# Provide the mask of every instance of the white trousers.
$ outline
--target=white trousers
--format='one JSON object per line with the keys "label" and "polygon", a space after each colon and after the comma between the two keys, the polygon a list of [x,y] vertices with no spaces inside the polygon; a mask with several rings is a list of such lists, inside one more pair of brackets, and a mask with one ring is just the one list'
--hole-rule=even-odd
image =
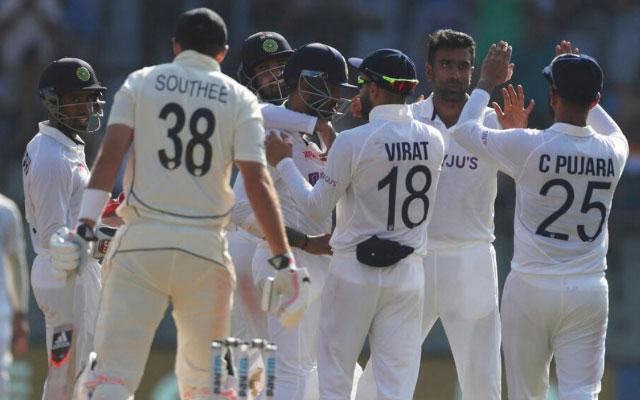
{"label": "white trousers", "polygon": [[[48,373],[43,392],[43,400],[66,400],[70,398],[73,390],[73,383],[88,359],[89,354],[93,349],[93,338],[98,305],[101,287],[100,280],[100,266],[97,261],[93,260],[81,266],[77,275],[71,275],[65,280],[56,281],[52,280],[47,282],[40,279],[33,279],[34,275],[43,277],[51,267],[49,256],[39,255],[34,260],[32,271],[32,282],[33,294],[45,318],[46,344],[49,363]],[[65,348],[64,343],[70,340],[71,348],[66,358],[60,358],[60,350]]]}
{"label": "white trousers", "polygon": [[231,331],[232,336],[244,339],[261,338],[267,338],[266,314],[262,310],[260,304],[260,293],[253,280],[252,261],[259,241],[248,233],[238,230],[232,230],[227,233],[228,250],[233,262],[236,274],[237,284],[234,294],[234,301],[231,320],[232,320]]}
{"label": "white trousers", "polygon": [[[500,322],[498,307],[498,290],[495,251],[490,243],[481,243],[469,246],[430,251],[424,258],[424,277],[425,285],[424,308],[421,332],[424,341],[437,319],[441,320],[451,347],[464,400],[499,400],[501,393]],[[377,399],[372,369],[368,363],[358,389],[357,400],[373,400]]]}
{"label": "white trousers", "polygon": [[[321,294],[329,268],[330,256],[318,256],[294,249],[297,265],[307,268],[311,281],[310,304],[299,324],[295,328],[284,328],[276,316],[269,314],[267,318],[268,335],[271,342],[275,342],[278,347],[277,354],[275,400],[319,400],[317,351],[318,345],[318,327],[320,315],[320,300]],[[258,245],[253,261],[254,281],[256,285],[260,285],[266,278],[275,274],[275,270],[266,261],[273,256],[265,242]]]}
{"label": "white trousers", "polygon": [[503,343],[509,400],[546,400],[549,383],[549,369],[551,358],[555,360],[560,400],[594,400],[598,398],[604,369],[605,340],[608,315],[608,285],[603,273],[582,275],[534,275],[511,271],[505,284],[501,306]]}
{"label": "white trousers", "polygon": [[377,398],[387,400],[408,400],[413,397],[419,369],[422,337],[420,331],[423,310],[424,276],[421,256],[411,255],[393,266],[384,268],[369,267],[358,262],[354,253],[342,254],[333,254],[330,272],[323,291],[318,360],[319,364],[320,394],[322,400],[349,400],[353,385],[353,371],[367,336],[371,347],[371,362],[376,385]]}

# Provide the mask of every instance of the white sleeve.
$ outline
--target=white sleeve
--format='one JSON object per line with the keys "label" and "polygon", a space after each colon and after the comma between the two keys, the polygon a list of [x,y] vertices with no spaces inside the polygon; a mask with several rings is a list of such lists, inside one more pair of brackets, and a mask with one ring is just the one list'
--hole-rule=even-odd
{"label": "white sleeve", "polygon": [[67,224],[69,209],[69,204],[72,192],[72,177],[70,167],[63,158],[48,157],[39,161],[35,167],[30,170],[31,180],[30,191],[27,195],[30,199],[36,212],[33,223],[36,235],[44,248],[49,248],[49,239],[57,230]]}
{"label": "white sleeve", "polygon": [[588,114],[587,122],[599,134],[607,136],[617,134],[622,135],[621,129],[613,119],[609,115],[600,105],[596,105]]}
{"label": "white sleeve", "polygon": [[352,171],[352,151],[351,146],[344,136],[338,136],[330,150],[325,168],[315,185],[311,186],[302,175],[291,158],[285,158],[277,165],[277,169],[280,173],[282,179],[288,187],[296,204],[314,221],[320,222],[328,217],[350,184]]}
{"label": "white sleeve", "polygon": [[6,251],[8,286],[8,292],[13,311],[27,312],[28,308],[29,288],[29,278],[26,259],[25,248],[25,243],[22,219],[21,215],[16,206],[8,208],[6,229],[4,246]]}
{"label": "white sleeve", "polygon": [[254,94],[244,87],[240,87],[238,94],[240,98],[236,107],[236,116],[233,148],[234,160],[256,162],[266,166],[267,164],[264,146],[265,136],[262,116],[257,99]]}
{"label": "white sleeve", "polygon": [[315,130],[315,126],[317,122],[317,117],[290,110],[284,107],[277,106],[269,103],[261,103],[261,109],[264,120],[264,126],[266,130],[271,129],[280,129],[295,132],[302,132],[312,134]]}
{"label": "white sleeve", "polygon": [[453,130],[453,135],[457,142],[466,149],[477,156],[496,163],[500,169],[515,179],[519,177],[521,171],[530,152],[531,146],[529,142],[533,140],[538,140],[535,135],[536,131],[527,129],[513,129],[505,130],[491,129],[483,126],[484,112],[490,95],[484,90],[475,89],[464,107],[459,120]]}
{"label": "white sleeve", "polygon": [[626,138],[617,124],[605,110],[600,105],[596,105],[588,114],[587,122],[597,133],[608,137],[614,144],[620,153],[620,154],[629,155],[629,146]]}
{"label": "white sleeve", "polygon": [[130,74],[115,95],[109,116],[107,125],[119,124],[123,124],[131,128],[135,128],[136,94],[137,87],[143,80],[141,69]]}

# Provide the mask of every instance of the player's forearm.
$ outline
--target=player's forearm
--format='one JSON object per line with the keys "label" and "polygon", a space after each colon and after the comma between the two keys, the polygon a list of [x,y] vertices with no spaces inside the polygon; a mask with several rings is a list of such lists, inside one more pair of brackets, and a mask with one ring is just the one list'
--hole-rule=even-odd
{"label": "player's forearm", "polygon": [[245,188],[247,196],[250,202],[256,218],[273,254],[276,255],[286,253],[290,251],[289,245],[286,238],[283,220],[278,199],[270,177],[265,167],[257,163],[249,162],[238,162],[245,184]]}
{"label": "player's forearm", "polygon": [[91,177],[83,196],[79,216],[80,221],[93,227],[99,219],[108,200],[119,169],[133,137],[133,129],[123,124],[115,124],[108,127],[106,136],[102,144],[95,164],[92,170]]}
{"label": "player's forearm", "polygon": [[111,192],[116,177],[132,138],[133,130],[125,125],[117,124],[108,126],[107,133],[101,147],[95,164],[92,169],[91,177],[87,187],[90,188]]}

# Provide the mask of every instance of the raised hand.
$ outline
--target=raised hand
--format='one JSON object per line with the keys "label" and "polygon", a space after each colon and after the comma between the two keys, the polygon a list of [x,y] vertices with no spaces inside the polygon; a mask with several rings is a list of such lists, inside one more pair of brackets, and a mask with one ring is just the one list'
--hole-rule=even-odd
{"label": "raised hand", "polygon": [[562,40],[560,43],[555,46],[555,52],[556,56],[558,56],[564,54],[576,54],[576,55],[580,54],[580,52],[579,48],[572,48],[572,46],[571,42],[566,40]]}
{"label": "raised hand", "polygon": [[504,111],[497,102],[493,102],[492,105],[497,115],[498,120],[503,129],[520,128],[526,128],[528,125],[528,119],[535,106],[535,102],[532,98],[525,109],[524,105],[525,99],[522,85],[517,85],[517,93],[512,84],[509,84],[506,88],[502,88]]}
{"label": "raised hand", "polygon": [[504,83],[511,79],[513,72],[514,64],[511,62],[512,48],[507,42],[501,41],[497,44],[492,44],[482,64],[481,75],[478,85],[479,88],[491,93],[495,87]]}

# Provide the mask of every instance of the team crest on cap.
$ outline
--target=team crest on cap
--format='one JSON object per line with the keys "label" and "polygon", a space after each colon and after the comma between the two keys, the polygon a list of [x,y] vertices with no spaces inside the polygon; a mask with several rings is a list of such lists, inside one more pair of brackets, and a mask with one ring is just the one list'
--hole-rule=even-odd
{"label": "team crest on cap", "polygon": [[271,38],[267,38],[262,44],[262,47],[265,52],[270,53],[276,52],[278,49],[278,44],[275,40]]}
{"label": "team crest on cap", "polygon": [[77,78],[84,82],[88,81],[90,79],[91,75],[89,71],[86,67],[82,66],[77,68],[76,73]]}

